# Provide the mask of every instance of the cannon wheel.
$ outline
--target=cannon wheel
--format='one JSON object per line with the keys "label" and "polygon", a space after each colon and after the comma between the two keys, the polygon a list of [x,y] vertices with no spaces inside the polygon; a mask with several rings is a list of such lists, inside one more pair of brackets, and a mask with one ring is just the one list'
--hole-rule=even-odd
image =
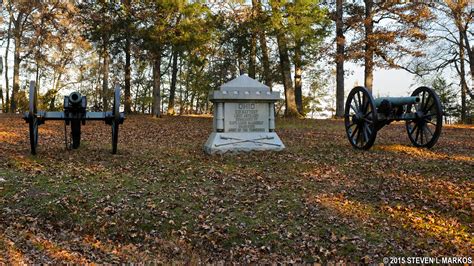
{"label": "cannon wheel", "polygon": [[421,100],[418,104],[407,105],[407,113],[415,113],[415,119],[406,121],[406,127],[409,139],[415,147],[423,147],[430,148],[435,145],[441,133],[443,116],[442,106],[438,96],[433,89],[426,87],[418,87],[412,94],[412,96],[419,96]]}
{"label": "cannon wheel", "polygon": [[346,101],[345,110],[345,126],[348,139],[352,146],[357,149],[368,150],[374,144],[377,133],[376,123],[377,125],[377,111],[375,107],[375,103],[373,97],[367,89],[359,86],[351,90]]}
{"label": "cannon wheel", "polygon": [[115,154],[117,153],[118,136],[120,119],[120,114],[119,110],[120,106],[120,87],[116,86],[114,94],[113,113],[113,117],[111,125],[112,125],[112,153]]}
{"label": "cannon wheel", "polygon": [[29,100],[29,112],[28,116],[29,122],[29,133],[31,149],[31,154],[35,155],[38,142],[38,128],[39,122],[37,116],[37,96],[35,83],[34,81],[30,81]]}

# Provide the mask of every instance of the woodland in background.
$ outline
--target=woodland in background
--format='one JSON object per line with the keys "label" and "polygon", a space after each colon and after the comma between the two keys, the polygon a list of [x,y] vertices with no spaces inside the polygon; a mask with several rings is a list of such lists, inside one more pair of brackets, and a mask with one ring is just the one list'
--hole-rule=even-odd
{"label": "woodland in background", "polygon": [[0,87],[0,103],[2,112],[17,112],[27,109],[27,79],[36,80],[40,91],[40,108],[50,110],[62,109],[61,95],[70,90],[77,90],[88,96],[89,106],[93,109],[101,110],[110,108],[114,84],[121,84],[123,91],[125,112],[154,114],[154,116],[211,112],[207,92],[244,72],[275,89],[283,85],[284,102],[279,105],[277,111],[285,116],[300,117],[326,112],[342,117],[345,97],[350,88],[344,88],[344,62],[354,62],[364,67],[364,86],[371,90],[374,70],[378,68],[394,68],[403,69],[418,76],[420,83],[434,87],[439,93],[447,115],[456,121],[471,122],[474,110],[473,97],[474,63],[473,28],[474,6],[469,0],[447,1],[440,3],[405,3],[366,1],[319,1],[306,0],[284,1],[223,1],[216,4],[190,1],[122,1],[55,1],[44,3],[28,1],[3,1],[1,6],[0,29],[0,44],[5,52],[2,56],[0,71],[4,79],[4,86]]}

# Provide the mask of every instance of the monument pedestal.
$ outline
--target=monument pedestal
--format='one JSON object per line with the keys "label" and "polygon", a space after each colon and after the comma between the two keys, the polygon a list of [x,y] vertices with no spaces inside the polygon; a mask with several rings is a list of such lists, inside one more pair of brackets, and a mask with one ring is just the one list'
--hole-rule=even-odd
{"label": "monument pedestal", "polygon": [[276,151],[284,150],[285,146],[275,132],[274,103],[279,100],[279,92],[271,92],[269,87],[245,75],[241,76],[221,86],[220,90],[216,90],[210,93],[210,99],[214,104],[214,120],[213,131],[204,146],[205,152],[211,154],[232,152],[267,151],[265,150]]}
{"label": "monument pedestal", "polygon": [[209,154],[220,154],[228,152],[238,152],[261,151],[273,150],[274,151],[282,151],[285,147],[281,140],[275,132],[249,133],[234,133],[212,132],[204,146],[205,152]]}

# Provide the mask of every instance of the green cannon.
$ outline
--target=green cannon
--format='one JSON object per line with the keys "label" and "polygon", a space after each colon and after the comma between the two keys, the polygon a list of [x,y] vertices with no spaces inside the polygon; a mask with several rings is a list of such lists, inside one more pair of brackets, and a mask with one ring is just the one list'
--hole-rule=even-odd
{"label": "green cannon", "polygon": [[380,129],[394,121],[406,121],[406,128],[408,136],[414,146],[419,147],[431,148],[435,145],[441,133],[443,116],[442,107],[438,96],[431,88],[425,87],[419,87],[408,97],[383,97],[374,99],[371,94],[366,88],[358,86],[352,89],[348,96],[345,107],[345,123],[346,133],[350,143],[354,148],[366,150],[370,149],[375,141],[377,133]]}

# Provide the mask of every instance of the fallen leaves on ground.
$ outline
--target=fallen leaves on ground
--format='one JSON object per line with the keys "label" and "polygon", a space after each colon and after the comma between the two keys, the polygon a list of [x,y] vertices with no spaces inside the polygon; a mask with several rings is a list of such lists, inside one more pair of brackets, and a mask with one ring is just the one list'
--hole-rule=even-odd
{"label": "fallen leaves on ground", "polygon": [[374,147],[369,151],[353,150],[346,139],[342,121],[332,120],[277,120],[277,131],[288,149],[282,152],[264,152],[211,156],[204,154],[202,147],[212,129],[212,120],[208,117],[166,117],[159,119],[142,116],[129,116],[119,131],[119,154],[111,155],[111,128],[103,123],[89,122],[83,128],[81,147],[77,150],[65,150],[64,127],[60,122],[48,122],[40,127],[38,155],[29,155],[28,127],[19,116],[0,115],[0,263],[67,263],[176,262],[180,263],[271,262],[335,262],[380,263],[386,256],[472,256],[473,231],[472,210],[474,159],[474,127],[445,127],[437,145],[432,150],[418,149],[411,146],[402,123],[395,123],[380,131]]}

